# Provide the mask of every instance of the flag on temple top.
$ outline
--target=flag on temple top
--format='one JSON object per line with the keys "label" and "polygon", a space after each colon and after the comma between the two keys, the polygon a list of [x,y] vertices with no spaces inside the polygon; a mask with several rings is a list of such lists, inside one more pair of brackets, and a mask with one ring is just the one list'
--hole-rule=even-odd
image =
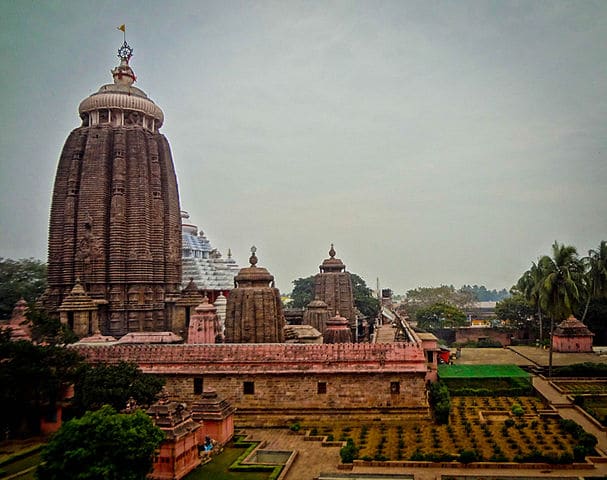
{"label": "flag on temple top", "polygon": [[123,31],[121,32],[125,32],[126,29],[125,24],[120,25],[122,26],[117,27],[117,29]]}

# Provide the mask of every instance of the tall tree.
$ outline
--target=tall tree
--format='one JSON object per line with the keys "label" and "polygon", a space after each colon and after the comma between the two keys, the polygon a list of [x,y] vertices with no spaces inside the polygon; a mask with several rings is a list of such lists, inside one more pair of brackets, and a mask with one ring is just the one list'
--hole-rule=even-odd
{"label": "tall tree", "polygon": [[426,329],[434,329],[439,328],[463,326],[466,321],[466,316],[463,311],[456,307],[446,304],[439,303],[416,310],[416,319],[419,327]]}
{"label": "tall tree", "polygon": [[516,293],[516,294],[506,298],[496,303],[495,312],[497,318],[503,321],[510,322],[515,326],[519,328],[525,326],[529,318],[533,316],[535,310],[521,293]]}
{"label": "tall tree", "polygon": [[354,301],[356,307],[365,317],[374,318],[378,315],[380,308],[378,299],[373,295],[373,291],[367,286],[365,281],[357,274],[351,273],[351,277]]}
{"label": "tall tree", "polygon": [[0,429],[11,433],[26,434],[35,434],[39,432],[40,419],[45,412],[54,410],[56,403],[61,400],[66,388],[74,382],[82,360],[80,356],[72,349],[50,345],[39,346],[26,341],[10,342],[6,336],[0,339]]}
{"label": "tall tree", "polygon": [[583,259],[586,266],[586,278],[587,290],[586,295],[587,297],[583,314],[581,320],[583,323],[585,321],[590,302],[594,299],[598,300],[607,298],[607,241],[601,241],[597,250],[589,250],[588,256]]}
{"label": "tall tree", "polygon": [[540,294],[543,278],[539,265],[533,262],[531,268],[525,272],[518,281],[514,289],[522,294],[534,309],[536,313],[539,325],[539,334],[540,340],[543,340],[543,315],[540,302]]}
{"label": "tall tree", "polygon": [[291,295],[291,300],[290,307],[297,308],[304,308],[313,300],[314,290],[314,276],[311,276],[303,278],[298,278],[292,282],[294,286]]}
{"label": "tall tree", "polygon": [[552,257],[548,256],[541,257],[538,263],[542,276],[540,292],[540,307],[549,314],[550,322],[549,376],[552,375],[553,340],[554,324],[567,318],[572,312],[573,308],[577,306],[580,299],[580,290],[582,286],[584,269],[582,263],[578,257],[576,247],[564,245],[555,241],[552,247]]}
{"label": "tall tree", "polygon": [[406,291],[407,305],[407,312],[411,317],[415,317],[417,310],[429,307],[437,303],[450,305],[459,309],[463,310],[470,306],[475,300],[474,294],[469,289],[457,290],[452,286],[441,285],[440,287],[421,287]]}
{"label": "tall tree", "polygon": [[42,462],[35,473],[38,480],[62,480],[67,478],[85,480],[144,480],[151,470],[153,455],[165,435],[140,409],[131,414],[118,414],[108,405],[94,412],[87,412],[83,417],[66,422],[45,447],[42,453]]}
{"label": "tall tree", "polygon": [[165,382],[157,376],[143,373],[135,363],[120,362],[116,365],[99,364],[94,366],[84,365],[80,370],[75,385],[74,406],[78,414],[82,414],[87,410],[96,410],[107,404],[118,410],[124,409],[130,397],[134,398],[138,405],[147,406],[151,404]]}
{"label": "tall tree", "polygon": [[8,319],[17,301],[23,298],[29,303],[34,302],[44,291],[46,287],[46,276],[47,268],[46,264],[33,258],[16,260],[0,258],[0,319]]}

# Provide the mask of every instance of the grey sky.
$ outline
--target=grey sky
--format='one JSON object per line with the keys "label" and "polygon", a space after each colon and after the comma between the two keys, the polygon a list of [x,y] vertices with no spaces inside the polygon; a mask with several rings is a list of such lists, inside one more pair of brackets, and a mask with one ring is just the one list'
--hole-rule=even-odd
{"label": "grey sky", "polygon": [[246,265],[251,244],[257,245],[260,264],[271,270],[281,291],[290,292],[292,279],[316,273],[332,242],[350,270],[399,292],[422,285],[477,283],[492,288],[509,288],[536,257],[549,252],[553,240],[575,245],[583,255],[607,236],[607,1],[439,2],[415,1],[275,2],[58,1],[36,2],[1,0],[0,35],[2,46],[0,157],[0,256],[45,258],[51,188],[60,151],[69,132],[78,125],[77,107],[81,100],[111,80],[109,70],[117,64],[116,51],[123,39],[116,26],[126,22],[127,40],[134,49],[132,64],[140,87],[165,111],[163,131],[171,145],[179,182],[181,205],[221,251],[231,248],[239,264]]}

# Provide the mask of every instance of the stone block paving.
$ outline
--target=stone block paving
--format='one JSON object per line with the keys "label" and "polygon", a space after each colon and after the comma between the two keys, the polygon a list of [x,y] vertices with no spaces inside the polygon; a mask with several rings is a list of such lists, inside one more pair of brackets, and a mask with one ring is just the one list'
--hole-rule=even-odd
{"label": "stone block paving", "polygon": [[273,450],[284,450],[297,451],[298,455],[283,480],[310,480],[316,477],[322,472],[337,472],[337,466],[340,461],[339,451],[341,447],[322,447],[320,441],[305,441],[304,433],[294,433],[287,429],[275,429],[247,428],[242,431],[248,435],[248,439],[266,442],[264,449]]}

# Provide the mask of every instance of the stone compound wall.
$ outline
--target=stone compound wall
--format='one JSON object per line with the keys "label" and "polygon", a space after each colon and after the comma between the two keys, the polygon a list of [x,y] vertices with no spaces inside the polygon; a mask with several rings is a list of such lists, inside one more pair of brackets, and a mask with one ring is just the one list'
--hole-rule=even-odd
{"label": "stone compound wall", "polygon": [[273,344],[164,345],[76,346],[77,350],[93,363],[99,362],[116,363],[121,360],[137,363],[144,372],[157,374],[166,378],[168,390],[179,400],[190,404],[199,398],[201,385],[205,389],[212,388],[236,408],[236,420],[238,424],[270,424],[279,422],[289,416],[314,415],[349,415],[362,413],[372,415],[409,412],[425,415],[427,411],[425,377],[427,369],[423,349],[415,343],[396,343],[392,344],[333,344],[329,345]]}
{"label": "stone compound wall", "polygon": [[455,341],[459,343],[473,342],[477,342],[481,339],[485,338],[494,341],[499,341],[504,346],[508,346],[512,344],[511,340],[512,332],[504,332],[488,327],[465,327],[456,329],[456,334]]}
{"label": "stone compound wall", "polygon": [[400,408],[413,409],[426,406],[425,385],[425,373],[348,373],[320,374],[302,373],[285,374],[239,374],[226,375],[208,374],[199,376],[189,375],[165,375],[168,390],[187,403],[191,403],[199,397],[194,391],[194,377],[202,378],[204,388],[213,388],[236,407],[238,414],[247,411],[293,409],[307,410],[324,409],[331,410],[335,409]]}

